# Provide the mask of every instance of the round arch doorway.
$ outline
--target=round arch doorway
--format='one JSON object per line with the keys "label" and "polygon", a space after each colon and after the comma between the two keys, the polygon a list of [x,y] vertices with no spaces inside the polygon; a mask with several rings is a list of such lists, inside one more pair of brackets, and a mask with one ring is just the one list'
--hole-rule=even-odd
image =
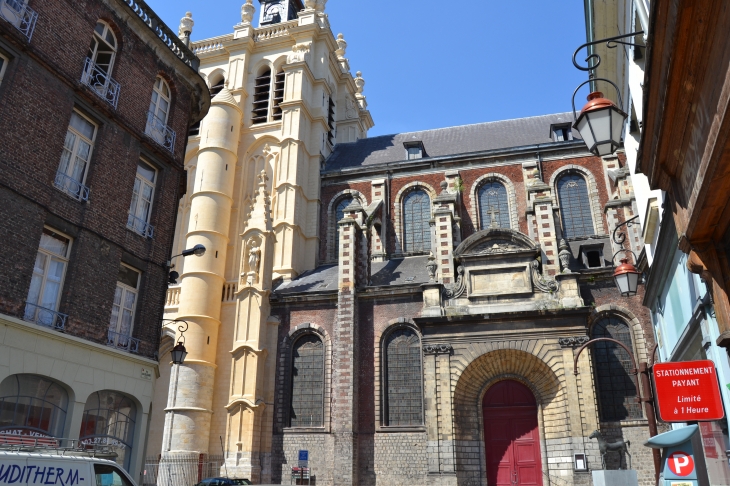
{"label": "round arch doorway", "polygon": [[543,486],[542,477],[541,454],[538,429],[537,404],[534,395],[525,385],[513,380],[504,380],[490,387],[485,394],[482,402],[487,473],[487,483],[491,486]]}

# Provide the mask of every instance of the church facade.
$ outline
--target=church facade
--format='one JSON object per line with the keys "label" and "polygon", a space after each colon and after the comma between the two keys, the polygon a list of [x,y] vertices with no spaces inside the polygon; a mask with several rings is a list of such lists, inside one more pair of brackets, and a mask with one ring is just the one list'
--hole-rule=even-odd
{"label": "church facade", "polygon": [[[300,450],[308,450],[312,477],[321,485],[394,485],[591,484],[589,470],[604,468],[593,433],[632,442],[631,457],[607,454],[605,468],[637,468],[641,484],[654,484],[651,451],[641,446],[649,433],[633,379],[631,357],[612,344],[598,343],[576,358],[579,347],[593,337],[611,337],[625,343],[639,361],[646,361],[653,344],[650,321],[639,296],[622,298],[613,285],[611,259],[619,247],[610,236],[615,226],[637,214],[624,157],[593,157],[571,129],[572,115],[567,113],[368,138],[373,122],[367,108],[362,75],[351,75],[344,37],[331,32],[323,1],[262,2],[260,28],[250,26],[255,9],[250,0],[242,7],[242,21],[231,34],[192,44],[214,97],[209,113],[190,138],[186,155],[187,193],[180,201],[175,241],[176,251],[202,244],[209,250],[201,257],[175,263],[182,282],[169,288],[165,318],[186,321],[185,344],[189,353],[183,365],[170,366],[169,351],[179,338],[178,323],[163,329],[159,385],[150,430],[149,454],[161,452],[162,462],[224,452],[227,474],[259,482],[288,484]],[[638,253],[643,246],[639,229],[630,227],[625,244]]]}

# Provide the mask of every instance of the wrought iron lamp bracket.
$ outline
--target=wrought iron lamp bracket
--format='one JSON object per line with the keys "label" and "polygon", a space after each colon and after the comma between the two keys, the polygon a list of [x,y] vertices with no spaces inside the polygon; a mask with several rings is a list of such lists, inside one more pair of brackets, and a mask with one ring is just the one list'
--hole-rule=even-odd
{"label": "wrought iron lamp bracket", "polygon": [[634,263],[638,263],[638,259],[637,255],[630,249],[622,248],[626,240],[627,236],[625,232],[619,232],[619,229],[624,226],[627,228],[631,228],[635,224],[641,224],[636,220],[640,217],[637,215],[621,223],[616,226],[613,232],[612,239],[615,244],[621,247],[612,257],[612,265],[615,266],[615,257],[620,253],[631,253],[634,258]]}
{"label": "wrought iron lamp bracket", "polygon": [[[601,61],[600,55],[593,53],[588,56],[585,60],[588,66],[580,66],[575,58],[581,50],[590,46],[605,43],[608,48],[616,48],[619,44],[637,47],[646,47],[642,44],[636,44],[620,40],[643,34],[644,30],[631,33],[593,41],[581,45],[575,52],[573,56],[573,63],[576,68],[580,70],[590,72],[590,77],[593,78],[595,69],[600,65]],[[594,59],[596,64],[590,64]]]}
{"label": "wrought iron lamp bracket", "polygon": [[178,344],[185,344],[185,339],[184,332],[188,331],[189,326],[188,322],[183,320],[161,319],[162,323],[168,322],[169,323],[182,323],[177,327],[177,331],[181,334],[178,340]]}

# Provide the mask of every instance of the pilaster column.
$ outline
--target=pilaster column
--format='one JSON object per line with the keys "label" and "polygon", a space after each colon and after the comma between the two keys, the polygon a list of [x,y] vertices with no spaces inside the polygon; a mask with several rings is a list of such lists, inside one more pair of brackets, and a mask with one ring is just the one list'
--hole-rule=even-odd
{"label": "pilaster column", "polygon": [[428,482],[436,484],[434,476],[441,477],[437,483],[441,485],[456,484],[454,438],[453,412],[451,382],[450,359],[453,350],[451,344],[425,344],[423,347],[426,377],[434,379],[428,381],[430,389],[426,395],[427,401],[426,416],[429,424],[436,418],[436,431],[432,425],[428,429],[428,453],[429,475],[433,480]]}

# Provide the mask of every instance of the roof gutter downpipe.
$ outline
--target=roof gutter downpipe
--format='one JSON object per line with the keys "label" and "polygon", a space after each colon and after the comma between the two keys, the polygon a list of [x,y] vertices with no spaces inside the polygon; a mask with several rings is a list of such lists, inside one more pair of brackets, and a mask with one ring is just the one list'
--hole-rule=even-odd
{"label": "roof gutter downpipe", "polygon": [[648,14],[644,0],[635,0],[636,10],[640,21],[642,25],[643,35],[643,39],[645,43],[647,39],[649,32],[650,27]]}

